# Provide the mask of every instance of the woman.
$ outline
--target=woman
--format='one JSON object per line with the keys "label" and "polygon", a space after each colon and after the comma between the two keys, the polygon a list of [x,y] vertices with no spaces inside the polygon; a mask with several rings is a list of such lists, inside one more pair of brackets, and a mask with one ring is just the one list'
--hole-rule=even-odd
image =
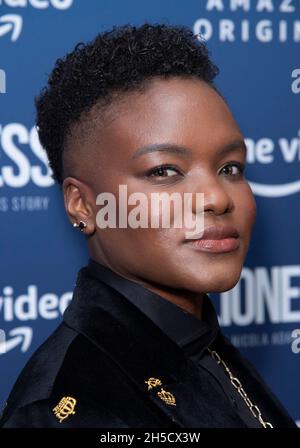
{"label": "woman", "polygon": [[[221,332],[214,309],[207,293],[229,291],[238,281],[247,251],[256,211],[254,199],[244,176],[246,149],[241,131],[213,82],[218,70],[210,60],[205,46],[186,27],[145,24],[139,27],[122,26],[100,34],[90,43],[77,45],[72,53],[58,60],[46,86],[36,100],[39,139],[47,152],[54,178],[62,187],[67,214],[72,225],[86,235],[90,259],[88,265],[79,271],[72,302],[65,312],[62,323],[33,356],[15,384],[2,418],[2,427],[295,427],[292,420],[255,371]],[[151,202],[153,193],[177,194],[177,200],[190,193],[190,207],[184,210],[185,217],[199,219],[197,233],[190,230],[188,218],[180,227],[173,225],[180,212],[170,211],[170,226],[149,225],[149,217],[160,218],[167,209]],[[145,217],[145,211],[149,212],[145,227],[137,225],[138,215]],[[129,221],[120,225],[120,208],[125,211]],[[144,199],[138,212],[135,193]],[[126,202],[120,195],[120,187],[126,190]]]}

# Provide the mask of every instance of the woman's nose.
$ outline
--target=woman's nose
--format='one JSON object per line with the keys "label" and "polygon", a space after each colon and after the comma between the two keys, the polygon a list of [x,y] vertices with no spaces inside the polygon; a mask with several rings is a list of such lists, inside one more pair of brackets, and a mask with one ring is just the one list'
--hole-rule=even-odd
{"label": "woman's nose", "polygon": [[[206,180],[205,184],[201,182],[197,191],[198,192],[204,193],[204,212],[211,212],[217,215],[220,215],[232,211],[234,204],[232,197],[226,189],[222,181],[214,177]],[[193,212],[197,213],[196,201],[194,197],[193,202]]]}

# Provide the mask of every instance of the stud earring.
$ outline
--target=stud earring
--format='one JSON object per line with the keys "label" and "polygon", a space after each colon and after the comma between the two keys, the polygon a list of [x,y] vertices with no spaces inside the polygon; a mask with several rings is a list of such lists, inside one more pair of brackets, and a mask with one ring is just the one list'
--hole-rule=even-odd
{"label": "stud earring", "polygon": [[80,219],[79,224],[75,223],[73,223],[73,227],[76,228],[77,228],[82,232],[84,232],[84,230],[87,226],[87,225],[83,220],[82,222]]}

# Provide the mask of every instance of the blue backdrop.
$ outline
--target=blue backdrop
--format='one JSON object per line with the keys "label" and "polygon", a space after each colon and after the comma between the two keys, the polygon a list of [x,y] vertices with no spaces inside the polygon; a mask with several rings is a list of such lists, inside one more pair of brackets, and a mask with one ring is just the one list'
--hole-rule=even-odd
{"label": "blue backdrop", "polygon": [[246,173],[257,199],[258,215],[251,246],[240,281],[234,289],[214,298],[222,326],[231,339],[253,363],[296,421],[300,422],[300,261],[299,257],[300,241],[299,223],[300,209],[300,19],[300,2],[295,0],[214,0],[150,0],[0,0],[0,224],[1,228],[0,289],[0,402],[4,401],[19,372],[32,353],[57,325],[71,297],[78,269],[84,265],[88,257],[83,236],[71,228],[64,211],[61,193],[51,179],[44,153],[38,141],[34,127],[34,111],[33,98],[44,85],[56,59],[72,49],[76,42],[90,40],[99,32],[116,24],[140,24],[144,21],[186,25],[205,38],[214,60],[221,70],[217,83],[227,100],[246,138],[249,164]]}

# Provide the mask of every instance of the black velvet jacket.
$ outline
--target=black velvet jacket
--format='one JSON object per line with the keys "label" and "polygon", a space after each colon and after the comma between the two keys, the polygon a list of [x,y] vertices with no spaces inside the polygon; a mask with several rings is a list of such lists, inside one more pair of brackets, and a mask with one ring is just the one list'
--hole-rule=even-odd
{"label": "black velvet jacket", "polygon": [[[34,354],[20,375],[9,397],[0,422],[0,427],[96,427],[100,428],[143,427],[169,428],[184,427],[247,427],[245,423],[216,386],[207,370],[195,364],[180,346],[165,333],[140,309],[124,297],[116,288],[101,281],[85,266],[79,271],[72,301],[64,314],[63,321],[50,337]],[[270,421],[274,427],[296,427],[295,424],[252,367],[219,331],[218,340],[218,350],[228,365],[235,366],[248,394],[261,410],[265,420]]]}

